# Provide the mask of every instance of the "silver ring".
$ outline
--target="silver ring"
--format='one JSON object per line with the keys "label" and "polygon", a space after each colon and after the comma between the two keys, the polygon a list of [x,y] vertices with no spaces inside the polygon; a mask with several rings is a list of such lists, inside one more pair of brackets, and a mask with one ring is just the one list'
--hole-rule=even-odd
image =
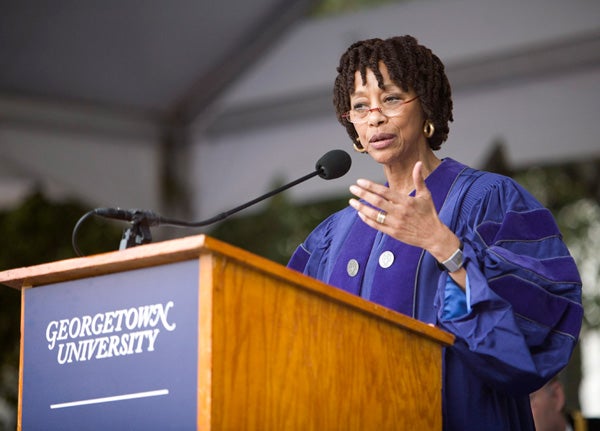
{"label": "silver ring", "polygon": [[376,221],[381,224],[384,224],[386,216],[386,213],[383,211],[379,211],[379,212],[377,215]]}

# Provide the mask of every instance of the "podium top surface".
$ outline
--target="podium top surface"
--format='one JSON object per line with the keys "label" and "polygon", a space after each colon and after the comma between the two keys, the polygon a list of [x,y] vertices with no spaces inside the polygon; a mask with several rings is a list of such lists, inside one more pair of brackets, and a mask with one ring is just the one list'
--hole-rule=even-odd
{"label": "podium top surface", "polygon": [[376,315],[380,318],[419,333],[444,345],[451,345],[454,341],[454,336],[434,326],[419,321],[304,275],[269,260],[205,235],[196,235],[183,238],[149,244],[132,248],[89,256],[69,259],[27,267],[12,269],[0,272],[0,284],[17,289],[47,285],[60,282],[161,265],[176,262],[195,259],[207,254],[215,254],[223,256],[240,264],[258,268],[274,277],[299,285],[308,290],[367,313]]}
{"label": "podium top surface", "polygon": [[68,259],[26,267],[7,270],[0,273],[0,283],[13,288],[20,289],[24,287],[38,286],[63,281],[89,277],[104,274],[119,272],[125,270],[141,268],[197,258],[204,251],[210,250],[226,254],[234,253],[234,247],[204,235],[197,235],[178,239],[154,243],[127,249],[88,256]]}

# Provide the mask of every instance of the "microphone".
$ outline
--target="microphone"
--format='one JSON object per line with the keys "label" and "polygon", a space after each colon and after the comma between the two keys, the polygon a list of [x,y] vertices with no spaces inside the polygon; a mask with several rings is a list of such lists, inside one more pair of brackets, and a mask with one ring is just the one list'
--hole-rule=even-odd
{"label": "microphone", "polygon": [[120,248],[151,242],[149,226],[168,225],[178,227],[203,227],[225,219],[233,214],[292,187],[317,175],[326,180],[336,179],[346,174],[351,166],[351,156],[343,150],[336,149],[328,152],[321,157],[316,163],[314,171],[300,178],[263,195],[237,207],[208,219],[196,222],[188,222],[164,217],[152,211],[136,209],[106,208],[97,208],[87,213],[77,222],[72,235],[73,247],[78,255],[82,256],[75,242],[76,233],[83,220],[91,215],[95,215],[110,219],[132,222],[136,235],[129,231],[125,234]]}
{"label": "microphone", "polygon": [[321,157],[317,162],[315,168],[321,178],[328,180],[338,178],[346,174],[349,170],[351,166],[351,158],[347,152],[338,149],[330,151]]}

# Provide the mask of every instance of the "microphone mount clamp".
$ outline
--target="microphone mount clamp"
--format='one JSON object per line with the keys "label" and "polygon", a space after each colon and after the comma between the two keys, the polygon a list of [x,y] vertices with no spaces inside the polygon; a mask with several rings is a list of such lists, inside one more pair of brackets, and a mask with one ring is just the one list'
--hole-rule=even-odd
{"label": "microphone mount clamp", "polygon": [[153,223],[149,221],[146,212],[141,210],[136,210],[133,215],[130,226],[124,230],[119,246],[119,250],[123,250],[129,248],[152,242],[152,237],[150,227]]}

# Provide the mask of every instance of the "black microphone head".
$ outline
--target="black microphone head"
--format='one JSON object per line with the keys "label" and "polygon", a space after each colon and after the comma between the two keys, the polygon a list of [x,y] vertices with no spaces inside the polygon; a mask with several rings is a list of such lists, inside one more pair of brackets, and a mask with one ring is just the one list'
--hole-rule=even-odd
{"label": "black microphone head", "polygon": [[319,159],[316,164],[316,170],[319,171],[318,175],[322,178],[328,180],[338,178],[346,174],[349,170],[351,166],[351,158],[349,154],[342,150],[337,149],[328,152]]}

